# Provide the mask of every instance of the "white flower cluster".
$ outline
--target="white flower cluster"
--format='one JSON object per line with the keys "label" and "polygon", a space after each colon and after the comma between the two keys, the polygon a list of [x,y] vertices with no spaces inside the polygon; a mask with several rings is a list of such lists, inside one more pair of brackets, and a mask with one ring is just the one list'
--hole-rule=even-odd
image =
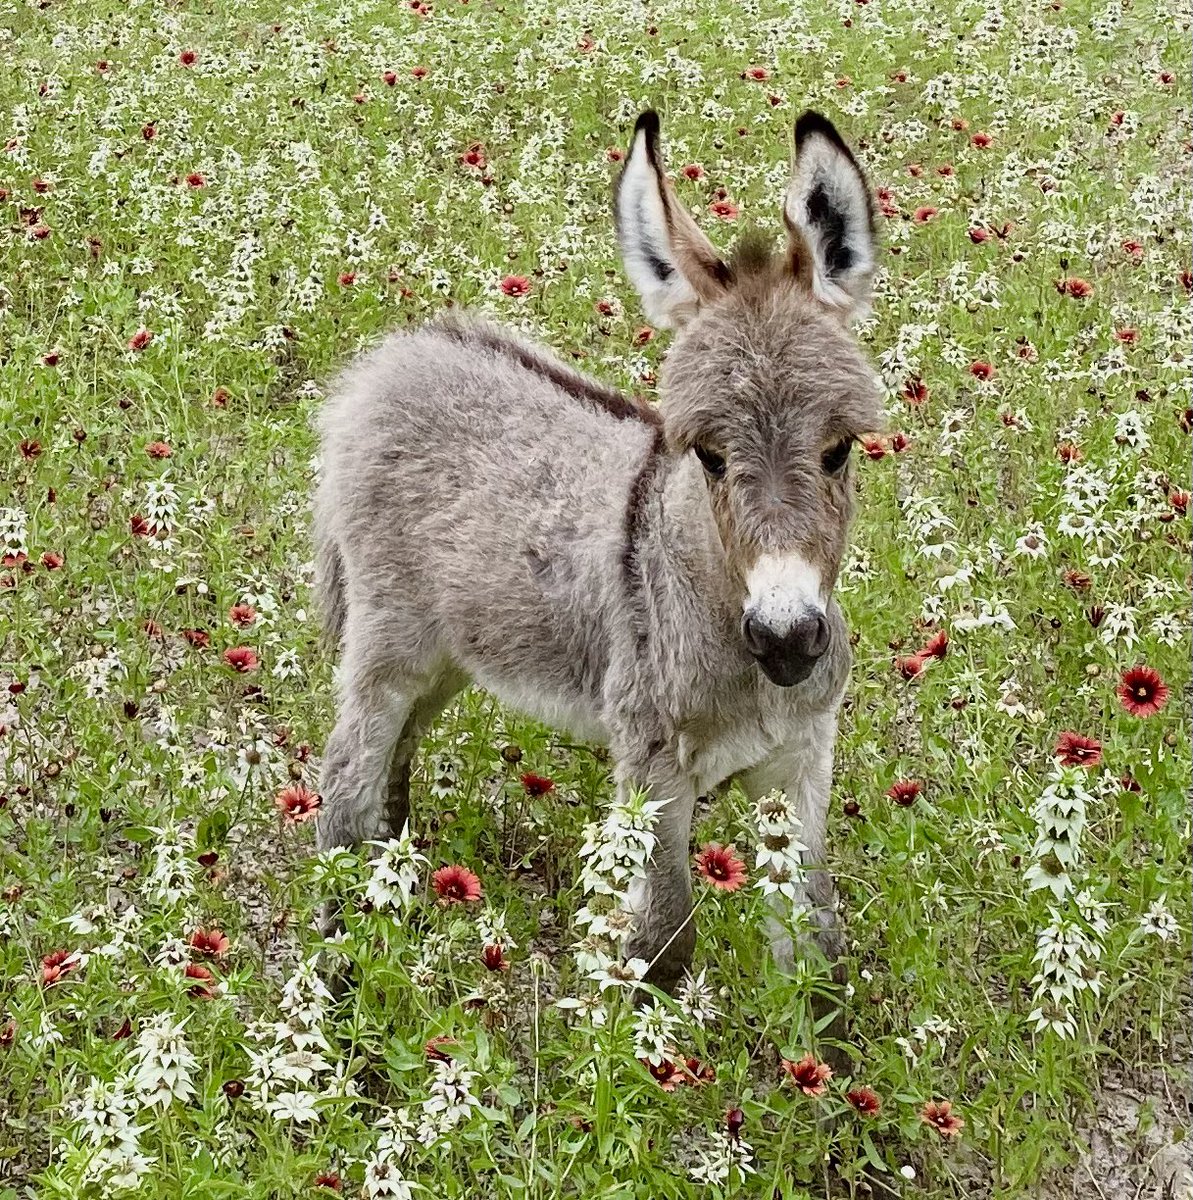
{"label": "white flower cluster", "polygon": [[168,1107],[174,1100],[189,1101],[195,1094],[193,1079],[197,1063],[187,1044],[184,1032],[185,1019],[176,1023],[169,1014],[159,1014],[144,1026],[138,1036],[135,1051],[136,1061],[132,1076],[132,1086],[141,1102],[148,1106]]}
{"label": "white flower cluster", "polygon": [[109,1084],[93,1078],[72,1107],[76,1124],[74,1133],[79,1145],[86,1148],[86,1160],[81,1179],[81,1183],[96,1185],[103,1197],[138,1189],[142,1179],[151,1169],[155,1160],[140,1153],[139,1136],[144,1127],[135,1123],[136,1100],[128,1093],[125,1081]]}
{"label": "white flower cluster", "polygon": [[1161,941],[1167,941],[1179,934],[1179,926],[1175,918],[1166,906],[1166,896],[1161,896],[1140,919],[1139,928],[1142,934],[1158,937]]}
{"label": "white flower cluster", "polygon": [[1054,778],[1033,806],[1031,814],[1038,826],[1037,837],[1032,852],[1032,861],[1025,875],[1029,891],[1048,888],[1059,902],[1074,887],[1070,874],[1080,858],[1079,843],[1086,824],[1086,806],[1095,798],[1084,788],[1080,768],[1058,768]]}
{"label": "white flower cluster", "polygon": [[756,868],[764,873],[754,886],[768,896],[777,895],[789,900],[795,912],[803,911],[805,872],[802,859],[808,848],[800,841],[802,825],[794,803],[782,790],[776,789],[760,797],[755,804],[753,821],[758,841]]}
{"label": "white flower cluster", "polygon": [[634,1025],[634,1052],[636,1057],[657,1067],[674,1055],[674,1034],[680,1024],[680,1018],[663,1005],[645,1004],[636,1013]]}
{"label": "white flower cluster", "polygon": [[0,557],[7,556],[15,557],[28,554],[27,537],[27,517],[23,509],[12,507],[0,508]]}
{"label": "white flower cluster", "polygon": [[415,849],[407,823],[399,839],[373,843],[381,848],[381,852],[373,862],[371,875],[366,887],[365,899],[378,909],[399,911],[409,904],[419,880],[419,868],[426,865],[427,860]]}
{"label": "white flower cluster", "polygon": [[1064,1039],[1076,1035],[1076,1018],[1072,1007],[1079,992],[1088,991],[1100,995],[1100,977],[1094,965],[1101,956],[1102,946],[1094,933],[1085,929],[1078,921],[1062,914],[1055,908],[1050,908],[1050,924],[1037,935],[1037,948],[1034,958],[1039,970],[1033,978],[1035,1006],[1027,1018],[1034,1021],[1037,1033],[1050,1028]]}
{"label": "white flower cluster", "polygon": [[146,485],[145,518],[148,530],[151,536],[167,539],[175,531],[179,498],[176,487],[164,478],[149,481]]}
{"label": "white flower cluster", "polygon": [[697,1160],[689,1169],[689,1178],[695,1182],[719,1186],[725,1185],[729,1180],[731,1169],[735,1167],[742,1177],[756,1172],[753,1163],[753,1150],[750,1144],[740,1137],[732,1137],[720,1130],[715,1130],[710,1133],[709,1146],[696,1149]]}

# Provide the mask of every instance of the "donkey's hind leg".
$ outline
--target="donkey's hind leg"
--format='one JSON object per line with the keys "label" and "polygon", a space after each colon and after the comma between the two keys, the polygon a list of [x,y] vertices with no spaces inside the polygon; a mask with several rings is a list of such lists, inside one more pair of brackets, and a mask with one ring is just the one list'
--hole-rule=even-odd
{"label": "donkey's hind leg", "polygon": [[436,718],[451,699],[466,684],[466,678],[451,670],[439,677],[430,688],[420,696],[412,707],[396,744],[390,761],[384,813],[384,822],[391,836],[399,836],[409,820],[411,764],[422,738]]}

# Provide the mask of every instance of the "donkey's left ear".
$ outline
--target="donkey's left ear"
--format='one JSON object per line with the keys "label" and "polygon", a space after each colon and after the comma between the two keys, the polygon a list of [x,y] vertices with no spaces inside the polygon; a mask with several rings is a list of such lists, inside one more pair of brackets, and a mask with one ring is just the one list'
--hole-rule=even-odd
{"label": "donkey's left ear", "polygon": [[665,174],[659,142],[659,118],[654,111],[646,111],[638,118],[628,156],[617,182],[614,203],[616,224],[626,272],[642,298],[644,310],[653,322],[665,327],[678,327],[694,317],[700,306],[722,295],[731,282],[731,272],[691,216],[682,206]]}
{"label": "donkey's left ear", "polygon": [[[875,265],[875,231],[873,203],[865,174],[833,125],[818,113],[807,111],[796,121],[793,175],[784,201],[784,219],[788,229],[797,275],[810,276],[816,297],[848,318],[863,315],[868,308]],[[811,256],[811,272],[801,259]]]}

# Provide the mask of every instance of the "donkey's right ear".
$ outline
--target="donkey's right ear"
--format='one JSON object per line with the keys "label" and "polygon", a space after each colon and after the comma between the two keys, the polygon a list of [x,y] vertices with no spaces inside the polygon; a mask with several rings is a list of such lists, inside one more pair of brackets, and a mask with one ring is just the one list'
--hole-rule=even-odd
{"label": "donkey's right ear", "polygon": [[656,112],[648,111],[639,116],[627,158],[616,185],[614,204],[617,231],[627,274],[638,291],[648,317],[662,327],[678,327],[691,319],[702,305],[722,295],[731,282],[731,272],[691,216],[678,201],[664,173],[659,146],[659,120]]}

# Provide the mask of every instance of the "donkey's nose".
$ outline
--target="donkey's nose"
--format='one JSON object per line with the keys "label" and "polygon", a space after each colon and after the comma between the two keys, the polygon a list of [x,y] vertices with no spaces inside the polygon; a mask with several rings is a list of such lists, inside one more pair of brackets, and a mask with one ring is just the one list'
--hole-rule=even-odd
{"label": "donkey's nose", "polygon": [[807,678],[818,660],[828,648],[830,639],[828,621],[823,613],[814,611],[802,616],[781,632],[775,630],[762,621],[757,612],[747,611],[742,618],[742,635],[747,649],[756,658],[767,677],[780,686],[791,686]]}

